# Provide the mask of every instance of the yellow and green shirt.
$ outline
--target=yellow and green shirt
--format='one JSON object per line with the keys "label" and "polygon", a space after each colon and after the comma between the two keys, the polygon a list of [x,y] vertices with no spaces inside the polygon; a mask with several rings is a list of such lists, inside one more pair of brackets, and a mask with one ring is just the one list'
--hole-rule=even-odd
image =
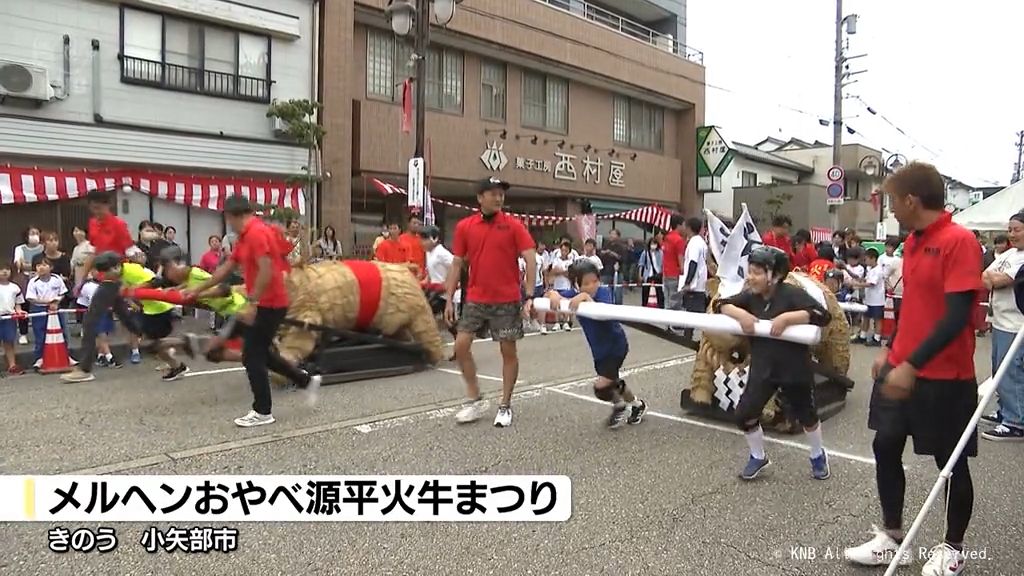
{"label": "yellow and green shirt", "polygon": [[[122,264],[121,277],[121,281],[124,286],[130,288],[137,288],[145,285],[155,278],[156,274],[147,268],[137,263],[129,262]],[[173,310],[176,305],[165,302],[150,300],[141,300],[142,310],[145,315],[159,315]]]}
{"label": "yellow and green shirt", "polygon": [[[229,295],[221,297],[205,298],[199,298],[198,303],[205,307],[210,309],[222,316],[232,316],[236,314],[246,307],[248,303],[247,297],[233,288]],[[199,286],[211,278],[211,274],[197,267],[192,267],[189,272],[185,285],[189,288],[194,288]]]}

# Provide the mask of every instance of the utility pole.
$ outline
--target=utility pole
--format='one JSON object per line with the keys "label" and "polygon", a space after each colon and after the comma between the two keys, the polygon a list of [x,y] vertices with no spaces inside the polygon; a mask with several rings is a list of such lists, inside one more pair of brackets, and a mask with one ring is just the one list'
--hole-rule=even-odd
{"label": "utility pole", "polygon": [[[833,166],[841,166],[842,126],[842,103],[843,97],[842,93],[844,73],[843,43],[843,26],[844,20],[842,0],[836,0],[835,45],[834,98],[834,112],[832,121],[833,131],[833,152],[832,156]],[[828,206],[830,215],[830,225],[833,232],[839,229],[839,213],[838,206]]]}
{"label": "utility pole", "polygon": [[1022,167],[1022,159],[1024,159],[1024,131],[1017,132],[1018,140],[1016,147],[1018,152],[1017,161],[1015,165],[1013,178],[1011,180],[1011,184],[1018,182],[1021,178],[1024,171],[1024,167]]}
{"label": "utility pole", "polygon": [[[425,126],[425,93],[427,48],[429,44],[430,7],[430,0],[418,0],[416,9],[414,45],[415,75],[414,79],[415,131],[415,158],[424,158]],[[423,209],[422,216],[426,214],[425,205]]]}

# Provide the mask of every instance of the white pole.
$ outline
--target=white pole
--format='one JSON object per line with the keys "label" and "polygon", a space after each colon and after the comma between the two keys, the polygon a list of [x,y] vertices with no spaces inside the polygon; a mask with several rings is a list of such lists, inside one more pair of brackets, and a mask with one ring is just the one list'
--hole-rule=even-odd
{"label": "white pole", "polygon": [[893,576],[898,567],[899,561],[910,548],[913,539],[920,528],[926,515],[936,501],[944,483],[951,477],[953,468],[964,450],[982,415],[995,393],[999,382],[1004,378],[1024,339],[1024,327],[1016,335],[996,372],[991,379],[992,383],[984,393],[972,417],[958,443],[945,466],[941,471],[939,477],[914,521],[904,538],[902,543],[890,563],[884,576]]}

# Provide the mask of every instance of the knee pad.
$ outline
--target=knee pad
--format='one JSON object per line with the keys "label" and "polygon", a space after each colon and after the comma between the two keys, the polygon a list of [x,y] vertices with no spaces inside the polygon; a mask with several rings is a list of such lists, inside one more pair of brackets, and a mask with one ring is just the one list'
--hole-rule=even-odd
{"label": "knee pad", "polygon": [[594,395],[599,399],[607,402],[611,402],[615,399],[616,385],[610,385],[612,386],[600,387],[594,386]]}
{"label": "knee pad", "polygon": [[218,363],[223,361],[224,356],[222,347],[208,351],[205,356],[207,360],[214,363]]}

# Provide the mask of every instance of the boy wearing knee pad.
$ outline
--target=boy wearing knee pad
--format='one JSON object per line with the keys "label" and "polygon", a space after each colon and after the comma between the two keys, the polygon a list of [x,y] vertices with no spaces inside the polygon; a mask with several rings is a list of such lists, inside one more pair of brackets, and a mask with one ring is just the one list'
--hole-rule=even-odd
{"label": "boy wearing knee pad", "polygon": [[[596,320],[580,316],[578,320],[592,353],[597,374],[594,392],[596,397],[612,404],[613,410],[608,420],[608,428],[617,428],[626,423],[639,425],[646,410],[646,403],[635,396],[618,374],[628,353],[628,342],[620,322]],[[612,289],[601,285],[599,269],[592,261],[581,259],[568,268],[568,276],[573,283],[574,289],[547,292],[553,310],[559,310],[562,298],[569,298],[569,307],[574,313],[582,302],[614,303]]]}
{"label": "boy wearing knee pad", "polygon": [[[735,412],[737,425],[743,431],[750,450],[750,458],[739,476],[745,480],[752,480],[771,463],[764,450],[764,437],[759,420],[763,408],[780,388],[803,426],[810,445],[810,459],[813,479],[825,480],[830,476],[828,457],[822,445],[822,434],[813,396],[814,377],[809,346],[773,338],[751,337],[751,358],[747,384]],[[825,326],[831,322],[829,311],[802,288],[784,283],[790,268],[788,258],[782,251],[763,245],[750,252],[746,286],[743,291],[733,297],[717,300],[713,310],[737,320],[746,334],[753,334],[757,320],[772,321],[771,335],[781,335],[788,326],[804,324]]]}

